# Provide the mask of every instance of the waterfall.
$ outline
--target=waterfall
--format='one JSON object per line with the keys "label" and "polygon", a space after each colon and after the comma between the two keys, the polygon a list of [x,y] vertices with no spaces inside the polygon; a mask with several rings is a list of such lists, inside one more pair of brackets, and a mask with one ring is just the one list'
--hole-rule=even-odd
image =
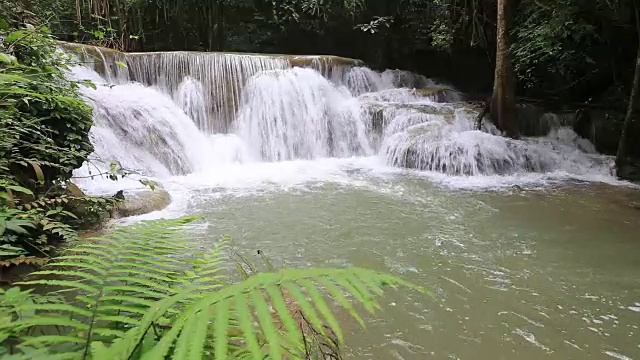
{"label": "waterfall", "polygon": [[366,67],[353,67],[346,72],[343,77],[342,82],[354,95],[360,95],[366,93],[371,93],[393,88],[393,84],[378,73]]}
{"label": "waterfall", "polygon": [[[117,160],[125,167],[154,177],[170,177],[201,173],[212,174],[231,166],[246,166],[250,163],[272,163],[298,160],[315,161],[328,158],[376,157],[383,165],[408,168],[451,177],[524,176],[528,174],[545,174],[549,176],[610,178],[611,158],[597,154],[589,141],[580,138],[570,129],[556,126],[547,137],[515,140],[502,137],[494,126],[485,124],[482,131],[476,130],[474,122],[479,109],[461,102],[461,95],[449,86],[436,83],[421,75],[399,70],[373,71],[352,60],[332,57],[180,52],[124,54],[87,46],[79,52],[84,62],[70,74],[77,79],[89,79],[99,86],[95,89],[83,87],[82,92],[94,107],[95,124],[92,130],[97,157],[106,161]],[[126,71],[121,67],[123,60],[128,65]],[[231,171],[238,177],[238,168]]]}
{"label": "waterfall", "polygon": [[268,161],[277,161],[297,159],[314,159],[324,157],[343,157],[355,155],[372,155],[372,150],[366,135],[366,127],[359,104],[349,93],[336,87],[318,73],[312,69],[295,68],[291,69],[265,72],[250,79],[245,88],[242,103],[237,122],[239,136],[254,148],[258,157]]}
{"label": "waterfall", "polygon": [[[170,98],[154,89],[135,83],[116,85],[106,83],[97,73],[81,67],[73,68],[73,76],[77,79],[90,79],[97,85],[95,89],[88,87],[82,87],[82,95],[94,108],[94,125],[91,131],[94,141],[96,155],[99,160],[105,162],[116,160],[124,164],[131,169],[146,175],[164,176],[185,174],[201,170],[207,166],[210,147],[206,135],[199,131],[190,117],[185,114]],[[96,79],[102,79],[102,83]]]}
{"label": "waterfall", "polygon": [[175,97],[175,101],[182,110],[195,122],[199,129],[200,129],[207,133],[212,133],[211,123],[209,120],[209,114],[207,106],[207,100],[204,87],[201,82],[187,75],[179,86]]}
{"label": "waterfall", "polygon": [[411,94],[406,94],[405,102],[397,102],[402,93],[395,93],[394,102],[380,108],[380,120],[384,133],[380,153],[390,165],[442,173],[453,176],[515,175],[515,174],[560,172],[581,176],[599,174],[606,177],[610,175],[611,159],[596,153],[593,145],[586,140],[580,138],[569,128],[564,127],[554,130],[548,137],[514,140],[501,136],[496,128],[490,124],[485,124],[482,131],[475,129],[476,110],[465,106],[437,103],[427,100],[418,100]]}
{"label": "waterfall", "polygon": [[205,118],[209,119],[208,124],[200,129],[213,133],[228,132],[229,127],[233,121],[240,102],[240,95],[244,84],[252,76],[265,70],[283,69],[289,67],[289,63],[285,59],[254,55],[244,55],[217,53],[201,53],[174,52],[170,53],[152,53],[128,54],[127,59],[132,79],[147,85],[152,85],[157,87],[167,94],[173,95],[185,89],[181,85],[187,76],[202,85],[201,95],[204,101],[208,105]]}

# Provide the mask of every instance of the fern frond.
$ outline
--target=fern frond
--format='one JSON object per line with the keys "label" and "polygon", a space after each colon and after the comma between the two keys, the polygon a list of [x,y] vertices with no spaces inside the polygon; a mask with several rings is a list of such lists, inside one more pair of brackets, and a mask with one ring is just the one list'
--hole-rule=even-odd
{"label": "fern frond", "polygon": [[[30,305],[24,309],[38,312],[38,316],[16,323],[17,330],[43,326],[64,329],[64,336],[92,339],[94,334],[107,343],[123,335],[125,330],[136,326],[141,316],[148,312],[149,308],[161,300],[175,295],[185,284],[181,281],[186,263],[175,255],[185,255],[190,246],[179,227],[195,218],[183,218],[174,220],[152,221],[118,229],[103,237],[91,239],[77,247],[71,249],[43,270],[32,274],[36,278],[20,283],[28,286],[41,285],[54,288],[61,293],[68,293],[76,298],[76,303],[66,304]],[[37,340],[29,341],[46,347],[48,340],[54,346],[62,338],[52,337],[41,337]]]}
{"label": "fern frond", "polygon": [[[193,219],[183,219],[146,222],[123,228],[72,249],[23,284],[53,286],[57,292],[75,298],[74,302],[57,301],[24,303],[15,307],[15,311],[35,315],[12,320],[9,325],[13,331],[29,332],[18,346],[24,356],[35,349],[51,349],[51,358],[76,358],[88,353],[95,360],[143,359],[148,360],[213,358],[218,359],[286,359],[303,358],[310,353],[308,333],[320,351],[337,351],[344,337],[334,313],[341,307],[364,327],[363,320],[356,307],[373,313],[380,309],[377,299],[389,287],[403,286],[423,292],[425,291],[396,277],[358,268],[340,269],[292,269],[260,274],[248,264],[251,271],[241,283],[229,284],[225,274],[227,242],[221,241],[194,259],[189,257],[193,248],[180,231],[180,226]],[[33,336],[35,328],[46,328],[42,336]]]}
{"label": "fern frond", "polygon": [[[181,360],[182,351],[189,345],[189,353],[200,354],[204,347],[203,337],[214,339],[216,360],[226,358],[224,350],[234,345],[230,334],[241,331],[243,347],[250,352],[253,359],[273,358],[279,360],[282,353],[295,357],[292,352],[304,345],[300,333],[292,323],[297,312],[312,325],[315,330],[328,337],[327,333],[342,334],[325,297],[321,293],[321,286],[331,285],[330,295],[340,294],[334,303],[346,309],[355,318],[361,320],[350,301],[345,299],[348,294],[356,302],[374,313],[379,307],[373,295],[378,293],[386,286],[406,286],[419,291],[423,289],[405,282],[395,277],[368,270],[354,268],[350,269],[320,269],[284,270],[277,273],[263,273],[252,276],[240,283],[228,286],[217,292],[206,295],[185,308],[159,342],[159,347],[144,356],[145,360],[163,359],[168,355]],[[185,291],[164,300],[154,306],[155,311],[147,313],[136,328],[129,331],[104,354],[104,358],[117,359],[128,357],[144,337],[147,329],[175,304],[182,302],[190,295]],[[295,302],[295,309],[287,305],[282,295],[277,294],[284,288]],[[284,320],[285,328],[278,328],[274,322],[273,315]],[[226,318],[239,320],[236,326],[230,321],[221,321]],[[274,303],[273,311],[266,305],[268,299]],[[176,350],[174,354],[169,353],[173,345]],[[321,319],[321,315],[327,319],[327,325]],[[213,333],[204,334],[205,330]],[[214,317],[221,316],[221,320]]]}

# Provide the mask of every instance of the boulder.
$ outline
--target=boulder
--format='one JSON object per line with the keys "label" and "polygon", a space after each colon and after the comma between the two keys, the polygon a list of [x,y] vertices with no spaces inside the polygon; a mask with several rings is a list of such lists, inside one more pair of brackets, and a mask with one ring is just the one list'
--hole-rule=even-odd
{"label": "boulder", "polygon": [[125,217],[141,215],[164,209],[171,203],[171,195],[165,190],[157,186],[154,190],[148,189],[132,191],[127,191],[123,192],[124,200],[118,207],[115,212],[115,217]]}

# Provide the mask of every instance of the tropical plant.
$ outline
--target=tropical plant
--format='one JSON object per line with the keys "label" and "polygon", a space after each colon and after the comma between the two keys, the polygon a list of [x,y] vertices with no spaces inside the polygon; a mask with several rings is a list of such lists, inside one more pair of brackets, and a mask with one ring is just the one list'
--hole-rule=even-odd
{"label": "tropical plant", "polygon": [[359,268],[337,269],[288,269],[258,273],[250,271],[244,280],[234,283],[226,269],[228,246],[225,241],[198,244],[204,250],[199,254],[192,254],[197,243],[186,238],[184,227],[196,219],[189,217],[173,220],[160,220],[142,223],[118,229],[106,236],[93,239],[69,250],[20,286],[43,286],[54,294],[63,295],[67,300],[46,298],[27,301],[13,301],[15,297],[24,296],[25,291],[12,289],[0,295],[0,340],[4,340],[4,352],[18,359],[45,358],[142,359],[197,359],[204,358],[227,359],[302,359],[338,357],[343,335],[336,315],[337,305],[362,324],[363,320],[356,309],[357,304],[372,313],[380,308],[376,300],[386,286],[405,286],[420,291],[424,290],[395,277]]}
{"label": "tropical plant", "polygon": [[0,80],[3,86],[0,92],[0,137],[3,141],[0,147],[0,158],[5,159],[2,166],[14,180],[24,186],[37,190],[39,185],[50,185],[59,180],[63,181],[69,179],[73,170],[79,167],[93,150],[88,134],[92,124],[92,110],[80,97],[77,90],[78,83],[67,79],[64,72],[72,61],[68,56],[56,51],[55,43],[45,27],[26,27],[22,29],[5,31],[6,36],[0,50],[1,59],[5,59],[4,63],[0,63]]}
{"label": "tropical plant", "polygon": [[[85,103],[78,92],[79,82],[69,80],[67,72],[73,63],[70,56],[59,51],[53,37],[46,26],[23,23],[19,8],[0,15],[0,133],[0,250],[0,268],[18,264],[41,264],[45,262],[56,242],[78,240],[76,229],[100,223],[115,204],[118,199],[87,197],[70,182],[73,170],[81,166],[88,158],[93,149],[89,136],[89,131],[93,122],[91,107]],[[5,1],[0,0],[0,5],[6,6]],[[85,85],[92,86],[87,82],[81,82]]]}

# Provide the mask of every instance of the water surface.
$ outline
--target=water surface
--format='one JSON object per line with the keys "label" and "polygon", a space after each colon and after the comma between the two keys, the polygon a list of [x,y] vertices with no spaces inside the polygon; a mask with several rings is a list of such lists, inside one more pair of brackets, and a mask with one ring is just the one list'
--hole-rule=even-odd
{"label": "water surface", "polygon": [[[638,192],[628,187],[573,182],[486,190],[452,188],[417,173],[369,168],[346,161],[334,169],[304,177],[304,169],[323,169],[322,163],[265,164],[232,181],[218,182],[216,177],[174,178],[173,187],[187,186],[193,188],[180,194],[183,199],[163,214],[195,213],[202,215],[208,225],[193,234],[201,239],[203,250],[226,235],[232,235],[234,250],[259,263],[256,250],[261,249],[278,267],[336,266],[341,267],[358,266],[389,272],[433,290],[434,297],[405,291],[391,292],[382,300],[384,311],[370,318],[366,331],[347,319],[347,354],[350,359],[529,359],[640,358],[640,240],[640,210],[631,205],[640,199]],[[299,174],[299,178],[286,182],[288,172]],[[224,184],[206,188],[205,182]],[[224,172],[220,179],[228,177],[231,172]]]}

